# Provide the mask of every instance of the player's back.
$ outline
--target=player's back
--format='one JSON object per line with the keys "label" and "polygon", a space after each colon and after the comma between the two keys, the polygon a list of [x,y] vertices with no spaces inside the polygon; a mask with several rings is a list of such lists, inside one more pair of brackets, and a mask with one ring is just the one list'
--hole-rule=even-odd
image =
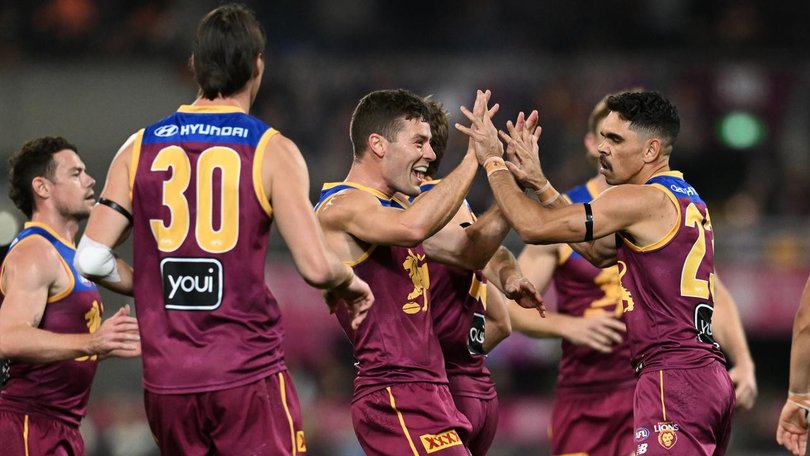
{"label": "player's back", "polygon": [[264,282],[266,250],[272,211],[262,184],[261,165],[266,146],[276,131],[257,119],[232,106],[182,106],[176,113],[140,131],[134,142],[130,181],[132,188],[134,227],[135,302],[142,335],[145,389],[153,392],[177,394],[216,390],[243,385],[283,369],[282,337],[279,306]]}
{"label": "player's back", "polygon": [[664,238],[649,246],[636,246],[625,236],[617,251],[622,282],[630,293],[633,302],[626,304],[625,312],[634,365],[639,369],[648,367],[658,369],[699,367],[724,358],[718,346],[712,338],[711,321],[714,300],[712,292],[714,278],[713,235],[707,207],[694,188],[685,181],[679,172],[671,171],[654,176],[646,183],[665,192],[679,211],[675,226]]}
{"label": "player's back", "polygon": [[[85,414],[91,387],[98,363],[98,355],[92,355],[69,360],[43,364],[39,363],[11,362],[8,382],[0,394],[0,409],[55,418],[77,426]],[[54,264],[53,268],[64,268],[69,275],[71,286],[57,294],[49,297],[38,328],[56,333],[67,334],[92,333],[100,327],[103,308],[101,297],[95,285],[80,275],[73,266],[75,248],[70,242],[61,238],[47,226],[37,223],[27,223],[24,230],[16,237],[9,249],[10,253],[15,247],[36,237],[43,238],[52,244],[61,258],[60,264]],[[0,294],[0,304],[5,294]]]}

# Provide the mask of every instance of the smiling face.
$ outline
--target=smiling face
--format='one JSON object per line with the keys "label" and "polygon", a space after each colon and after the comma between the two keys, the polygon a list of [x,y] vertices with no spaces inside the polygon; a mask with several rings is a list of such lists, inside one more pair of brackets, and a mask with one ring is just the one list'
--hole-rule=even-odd
{"label": "smiling face", "polygon": [[385,140],[386,146],[385,153],[382,163],[382,171],[384,180],[392,192],[397,191],[410,196],[417,196],[420,192],[419,185],[428,179],[427,174],[428,164],[437,158],[430,145],[431,132],[429,124],[422,120],[413,118],[408,120],[400,119],[401,127],[397,133],[393,142]]}
{"label": "smiling face", "polygon": [[50,194],[54,208],[63,216],[80,220],[86,219],[96,202],[94,195],[93,187],[95,180],[86,172],[86,168],[76,152],[65,148],[52,156],[56,166],[52,179],[48,179],[52,186]]}
{"label": "smiling face", "polygon": [[622,119],[618,113],[611,111],[602,123],[600,132],[602,139],[598,146],[600,169],[600,173],[604,175],[608,183],[612,185],[631,183],[644,183],[636,181],[645,164],[643,153],[649,141],[646,137],[631,129],[629,121]]}

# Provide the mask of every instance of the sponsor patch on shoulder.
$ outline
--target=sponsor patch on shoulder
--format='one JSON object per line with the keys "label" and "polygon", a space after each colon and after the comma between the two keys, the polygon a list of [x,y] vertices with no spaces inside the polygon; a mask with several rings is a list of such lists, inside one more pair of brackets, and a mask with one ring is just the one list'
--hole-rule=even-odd
{"label": "sponsor patch on shoulder", "polygon": [[455,430],[450,430],[437,434],[424,434],[419,437],[427,453],[434,453],[450,447],[462,445],[461,439],[460,438]]}

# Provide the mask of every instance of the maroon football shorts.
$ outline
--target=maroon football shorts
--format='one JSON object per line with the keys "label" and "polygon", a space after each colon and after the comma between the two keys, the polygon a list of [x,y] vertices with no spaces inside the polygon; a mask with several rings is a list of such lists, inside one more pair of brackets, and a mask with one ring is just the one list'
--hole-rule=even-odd
{"label": "maroon football shorts", "polygon": [[637,455],[699,456],[704,455],[724,455],[729,441],[733,414],[736,404],[734,388],[726,369],[720,362],[715,361],[707,366],[689,369],[650,370],[642,373],[637,384],[634,406],[634,435]]}
{"label": "maroon football shorts", "polygon": [[363,396],[352,403],[352,419],[355,432],[362,447],[366,454],[372,456],[402,455],[407,456],[469,456],[468,451],[461,439],[461,435],[469,434],[471,427],[470,422],[456,409],[447,385],[428,383],[405,383],[391,385]]}
{"label": "maroon football shorts", "polygon": [[472,431],[467,435],[461,436],[472,456],[482,456],[486,455],[492,443],[497,430],[499,415],[498,398],[484,399],[473,397],[454,395],[453,398],[457,408],[470,422],[472,426]]}
{"label": "maroon football shorts", "polygon": [[63,454],[84,455],[85,451],[84,443],[78,427],[73,426],[56,419],[7,411],[0,411],[0,441],[2,445],[1,454],[8,456],[38,456]]}
{"label": "maroon football shorts", "polygon": [[298,397],[288,372],[284,370],[248,385],[217,391],[189,394],[170,395],[145,393],[145,404],[150,426],[162,455],[205,456],[211,454],[222,456],[267,455],[306,455],[306,447]]}

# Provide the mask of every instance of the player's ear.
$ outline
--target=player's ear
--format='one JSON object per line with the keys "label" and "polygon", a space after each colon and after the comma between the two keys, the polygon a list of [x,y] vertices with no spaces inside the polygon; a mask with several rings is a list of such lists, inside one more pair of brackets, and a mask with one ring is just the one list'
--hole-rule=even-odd
{"label": "player's ear", "polygon": [[369,150],[375,155],[380,158],[384,157],[387,144],[387,140],[381,134],[373,133],[369,135],[367,143]]}
{"label": "player's ear", "polygon": [[32,189],[35,195],[41,198],[45,199],[50,197],[52,187],[52,183],[46,177],[38,176],[32,179]]}
{"label": "player's ear", "polygon": [[662,152],[662,147],[661,140],[658,138],[655,137],[648,139],[645,143],[643,154],[643,158],[645,163],[651,163],[657,160],[660,156]]}

